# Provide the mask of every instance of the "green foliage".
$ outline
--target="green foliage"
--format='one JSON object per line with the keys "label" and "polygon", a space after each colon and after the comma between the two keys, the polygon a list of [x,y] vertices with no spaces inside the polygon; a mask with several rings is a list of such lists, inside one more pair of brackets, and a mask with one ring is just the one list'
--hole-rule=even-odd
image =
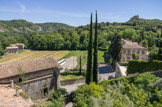
{"label": "green foliage", "polygon": [[[152,83],[153,83],[158,79],[160,79],[154,75],[153,75],[149,73],[145,73],[143,74],[142,74],[138,76],[134,79],[134,84],[135,84],[140,88],[147,90],[150,88],[150,87],[147,86]],[[148,89],[146,89],[147,87]]]}
{"label": "green foliage", "polygon": [[97,85],[98,81],[98,31],[97,18],[97,10],[96,13],[96,17],[95,30],[95,34],[94,47],[94,55],[93,58],[94,56],[93,61],[93,80]]}
{"label": "green foliage", "polygon": [[64,103],[65,99],[65,97],[64,97],[67,93],[66,89],[62,88],[59,88],[53,92],[50,97],[49,100],[53,102],[49,105],[47,106],[50,107],[62,107]]}
{"label": "green foliage", "polygon": [[142,40],[142,46],[148,48],[148,41],[146,40]]}
{"label": "green foliage", "polygon": [[101,82],[97,85],[94,83],[89,84],[91,85],[80,85],[74,93],[73,100],[74,98],[73,106],[76,107],[147,107],[161,107],[162,105],[161,100],[162,102],[162,92],[160,88],[159,88],[157,84],[161,84],[161,79],[156,77],[153,75],[149,73],[145,73],[147,74],[142,74],[136,77],[128,77],[130,78],[125,77],[108,80],[103,81]]}
{"label": "green foliage", "polygon": [[156,48],[152,50],[151,51],[149,55],[149,59],[150,61],[153,60],[158,60],[158,53],[159,49],[157,48]]}
{"label": "green foliage", "polygon": [[110,56],[113,60],[113,62],[119,62],[121,59],[122,43],[121,42],[121,36],[118,35],[120,34],[116,34],[113,38],[110,45],[109,50],[108,52]]}
{"label": "green foliage", "polygon": [[120,62],[120,65],[123,66],[128,66],[128,62]]}
{"label": "green foliage", "polygon": [[93,83],[91,83],[88,85],[84,84],[84,85],[79,86],[79,88],[77,88],[77,89],[74,93],[73,97],[74,107],[91,107],[91,105],[88,105],[91,103],[90,96],[93,96],[97,98],[103,95],[104,88],[101,86],[99,86],[92,82]]}
{"label": "green foliage", "polygon": [[4,55],[5,53],[4,49],[0,46],[0,56]]}
{"label": "green foliage", "polygon": [[80,57],[80,68],[79,72],[81,75],[82,70],[82,66],[81,61],[82,63],[81,59],[81,55]]}
{"label": "green foliage", "polygon": [[162,39],[160,39],[159,47],[158,56],[158,60],[161,60],[162,62]]}
{"label": "green foliage", "polygon": [[135,53],[133,53],[132,56],[133,60],[138,60],[139,59],[139,55]]}
{"label": "green foliage", "polygon": [[28,99],[29,97],[29,95],[24,92],[20,92],[19,95],[23,97],[24,99]]}
{"label": "green foliage", "polygon": [[90,27],[90,34],[88,48],[88,56],[87,60],[88,58],[87,63],[87,70],[86,79],[86,83],[89,84],[91,82],[93,82],[93,71],[92,64],[93,66],[92,59],[93,53],[92,55],[93,50],[92,47],[93,49],[92,40],[92,34],[93,30],[91,29],[93,29],[92,25],[93,27],[92,23],[93,25],[92,20],[92,12],[91,14]]}
{"label": "green foliage", "polygon": [[140,73],[142,73],[148,71],[154,71],[161,70],[162,68],[162,61],[155,60],[146,62],[146,61],[131,60],[131,62],[130,60],[128,66],[127,70],[127,74]]}

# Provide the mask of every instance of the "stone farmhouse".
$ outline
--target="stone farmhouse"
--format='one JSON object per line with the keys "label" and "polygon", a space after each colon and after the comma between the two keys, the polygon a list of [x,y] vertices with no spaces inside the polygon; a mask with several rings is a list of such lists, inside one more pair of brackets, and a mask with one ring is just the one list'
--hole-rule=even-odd
{"label": "stone farmhouse", "polygon": [[22,43],[19,43],[15,44],[11,44],[10,46],[6,47],[6,53],[17,53],[19,51],[24,50],[25,45]]}
{"label": "stone farmhouse", "polygon": [[122,45],[123,43],[122,52],[122,57],[121,62],[129,62],[127,61],[132,60],[132,54],[135,53],[139,55],[139,60],[145,59],[143,60],[148,60],[147,49],[144,47],[143,47],[136,42],[133,42],[129,40],[126,40],[122,39]]}
{"label": "stone farmhouse", "polygon": [[[22,86],[23,91],[24,91],[33,99],[39,99],[44,97],[50,94],[51,91],[58,88],[59,86],[60,81],[59,80],[60,71],[62,68],[55,59],[51,56],[49,57],[48,57],[36,59],[26,61],[9,63],[5,64],[0,64],[0,83],[8,83],[11,81],[13,81],[18,84],[21,82],[22,82],[23,85]],[[24,74],[23,79],[22,77],[22,71]],[[26,81],[22,81],[25,77]]]}

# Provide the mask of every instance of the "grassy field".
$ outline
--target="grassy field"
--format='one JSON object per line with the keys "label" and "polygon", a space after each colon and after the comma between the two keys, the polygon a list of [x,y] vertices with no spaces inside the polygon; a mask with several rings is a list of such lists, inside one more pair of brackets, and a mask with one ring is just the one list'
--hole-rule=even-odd
{"label": "grassy field", "polygon": [[59,60],[70,52],[71,51],[36,51],[26,50],[20,53],[5,57],[0,59],[0,63],[2,63],[15,62],[20,61],[29,60],[37,58],[40,58],[48,56],[52,56],[57,60]]}
{"label": "grassy field", "polygon": [[65,75],[67,76],[60,75],[60,81],[70,80],[74,80],[84,77],[81,75],[77,75],[79,76],[75,75]]}
{"label": "grassy field", "polygon": [[[57,60],[69,58],[73,56],[76,56],[77,58],[78,65],[77,68],[79,68],[80,56],[82,57],[82,66],[84,65],[87,59],[87,51],[83,50],[85,51],[79,50],[72,50],[74,51],[69,50],[51,51],[36,51],[26,50],[22,52],[20,52],[20,53],[5,57],[0,59],[0,63],[16,62],[19,61],[29,60],[37,58],[40,58],[48,56],[52,56]],[[98,51],[98,62],[105,62],[106,57],[105,59],[104,55],[105,56],[104,54],[107,52],[102,51]]]}

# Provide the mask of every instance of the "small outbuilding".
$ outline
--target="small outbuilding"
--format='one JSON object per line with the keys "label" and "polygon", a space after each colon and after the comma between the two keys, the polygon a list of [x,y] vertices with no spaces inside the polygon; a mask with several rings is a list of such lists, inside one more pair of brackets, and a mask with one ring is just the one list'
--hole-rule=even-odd
{"label": "small outbuilding", "polygon": [[62,68],[58,62],[51,56],[49,57],[48,57],[36,59],[26,61],[16,62],[4,64],[0,64],[0,83],[7,83],[11,81],[11,80],[15,82],[13,83],[19,83],[21,82],[23,84],[22,89],[33,99],[39,99],[45,97],[50,94],[51,90],[57,89],[59,86],[60,81],[59,80],[60,71]]}

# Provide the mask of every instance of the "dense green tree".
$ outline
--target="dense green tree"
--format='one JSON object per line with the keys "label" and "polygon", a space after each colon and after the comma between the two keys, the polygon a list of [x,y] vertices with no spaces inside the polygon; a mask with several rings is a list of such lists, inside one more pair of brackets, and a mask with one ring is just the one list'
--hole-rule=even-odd
{"label": "dense green tree", "polygon": [[132,54],[132,59],[134,60],[138,60],[139,59],[139,55],[135,53]]}
{"label": "dense green tree", "polygon": [[126,29],[120,32],[119,31],[119,35],[123,36],[122,37],[122,38],[132,40],[134,41],[137,40],[138,36],[136,33],[134,29],[128,28],[130,29]]}
{"label": "dense green tree", "polygon": [[88,51],[88,55],[87,68],[86,81],[87,84],[91,84],[89,83],[93,81],[93,76],[92,63],[92,50],[93,52],[92,47],[92,32],[93,26],[92,28],[93,24],[92,26],[93,22],[92,24],[92,12],[91,14],[90,27],[90,33],[89,40]]}
{"label": "dense green tree", "polygon": [[160,39],[159,47],[158,56],[158,60],[162,60],[162,39]]}
{"label": "dense green tree", "polygon": [[149,48],[148,47],[148,42],[145,38],[145,40],[141,40],[143,41],[141,42],[143,47]]}
{"label": "dense green tree", "polygon": [[149,55],[149,60],[158,60],[158,53],[159,49],[157,48],[156,48],[152,50],[151,51]]}
{"label": "dense green tree", "polygon": [[113,60],[114,65],[116,62],[120,62],[121,58],[122,49],[121,36],[118,36],[120,35],[116,33],[111,41],[111,43],[109,47],[109,51],[108,52],[110,56]]}
{"label": "dense green tree", "polygon": [[143,41],[145,38],[144,30],[141,31],[141,37]]}
{"label": "dense green tree", "polygon": [[98,81],[98,31],[97,33],[98,29],[97,26],[98,28],[97,23],[98,23],[97,20],[97,10],[96,12],[96,18],[95,29],[95,33],[94,46],[94,57],[93,62],[94,60],[93,65],[93,80],[96,84]]}
{"label": "dense green tree", "polygon": [[5,53],[4,49],[0,46],[0,56],[4,55]]}
{"label": "dense green tree", "polygon": [[81,64],[82,60],[80,55],[80,68],[79,72],[81,75],[82,69],[82,62]]}

